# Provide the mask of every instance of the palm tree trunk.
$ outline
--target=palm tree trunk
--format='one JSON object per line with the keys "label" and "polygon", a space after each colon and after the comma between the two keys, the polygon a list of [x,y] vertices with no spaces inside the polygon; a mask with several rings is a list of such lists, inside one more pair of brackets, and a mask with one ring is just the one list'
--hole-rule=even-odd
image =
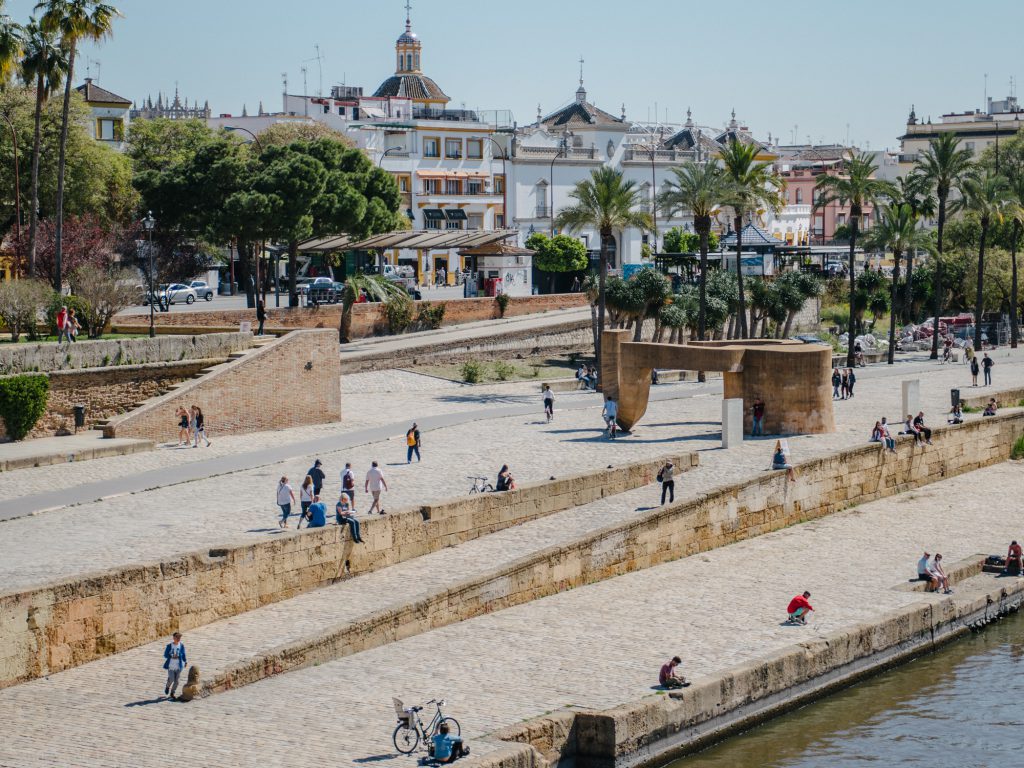
{"label": "palm tree trunk", "polygon": [[596,347],[596,360],[598,368],[600,368],[601,356],[601,337],[605,328],[606,300],[606,285],[608,268],[607,261],[607,238],[610,237],[610,232],[601,231],[599,275],[598,338],[598,343]]}
{"label": "palm tree trunk", "polygon": [[599,345],[599,340],[598,319],[597,308],[595,304],[591,303],[590,305],[591,311],[591,323],[594,347],[596,356]]}
{"label": "palm tree trunk", "polygon": [[69,119],[71,92],[74,73],[74,65],[77,45],[73,43],[70,47],[63,105],[59,150],[56,207],[55,247],[54,272],[54,288],[58,293],[62,292],[63,283],[62,266],[63,204],[65,181],[66,152],[69,127]]}
{"label": "palm tree trunk", "polygon": [[1018,291],[1017,250],[1021,232],[1021,221],[1015,218],[1013,226],[1013,237],[1011,249],[1011,348],[1018,347],[1019,335],[1018,314],[1019,314]]}
{"label": "palm tree trunk", "polygon": [[933,288],[933,323],[932,346],[930,359],[938,359],[939,318],[941,313],[942,297],[942,272],[943,238],[946,214],[946,196],[940,194],[937,227],[937,249],[935,271],[935,280]]}
{"label": "palm tree trunk", "polygon": [[985,215],[981,220],[981,232],[979,246],[978,271],[976,289],[975,323],[974,342],[975,350],[980,352],[982,348],[982,331],[981,324],[983,308],[984,259],[987,234],[990,219]]}
{"label": "palm tree trunk", "polygon": [[848,345],[847,368],[853,368],[855,364],[854,342],[856,334],[856,320],[854,307],[856,286],[855,281],[855,251],[859,225],[859,213],[854,216],[851,209],[850,228],[849,264],[850,282],[850,312],[848,326]]}
{"label": "palm tree trunk", "polygon": [[894,268],[892,278],[890,322],[889,335],[889,345],[887,355],[887,364],[893,366],[894,362],[896,315],[897,284],[899,279],[901,254],[894,249]]}
{"label": "palm tree trunk", "polygon": [[736,246],[737,262],[738,304],[739,338],[748,339],[746,319],[746,308],[741,260],[742,246],[742,211],[738,213],[734,220],[734,224],[736,228],[737,240]]}
{"label": "palm tree trunk", "polygon": [[299,301],[297,283],[297,272],[298,240],[290,240],[288,246],[288,261],[289,279],[288,283],[289,293],[289,307],[299,307]]}
{"label": "palm tree trunk", "polygon": [[34,116],[34,137],[31,170],[31,203],[28,254],[28,261],[29,277],[35,277],[36,246],[38,223],[39,191],[39,168],[41,149],[41,116],[45,95],[45,82],[44,73],[40,72],[37,77],[37,83],[36,100]]}
{"label": "palm tree trunk", "polygon": [[707,301],[706,284],[708,264],[709,236],[709,231],[702,222],[699,233],[700,243],[700,270],[698,327],[698,338],[702,341],[706,339],[706,311]]}
{"label": "palm tree trunk", "polygon": [[[904,323],[914,323],[914,316],[912,300],[912,280],[914,249],[907,250],[906,259],[907,263],[906,280],[904,291],[904,300],[903,319]],[[894,302],[893,307],[896,307]]]}

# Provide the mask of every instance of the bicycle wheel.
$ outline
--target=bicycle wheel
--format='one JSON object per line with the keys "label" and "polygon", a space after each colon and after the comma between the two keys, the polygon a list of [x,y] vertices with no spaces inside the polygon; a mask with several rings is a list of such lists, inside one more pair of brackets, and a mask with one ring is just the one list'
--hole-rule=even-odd
{"label": "bicycle wheel", "polygon": [[486,492],[494,492],[495,490],[492,484],[488,483],[487,482],[484,486],[483,491]]}
{"label": "bicycle wheel", "polygon": [[458,721],[454,718],[445,716],[440,722],[449,724],[449,733],[454,736],[461,736],[461,729]]}
{"label": "bicycle wheel", "polygon": [[396,728],[393,734],[393,742],[396,749],[403,754],[410,754],[415,751],[418,745],[420,736],[418,730],[404,725],[399,724]]}

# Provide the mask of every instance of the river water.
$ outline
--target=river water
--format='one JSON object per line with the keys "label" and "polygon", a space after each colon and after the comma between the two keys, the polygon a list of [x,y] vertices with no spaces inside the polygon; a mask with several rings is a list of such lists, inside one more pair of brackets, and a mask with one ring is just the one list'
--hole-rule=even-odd
{"label": "river water", "polygon": [[823,768],[877,766],[926,766],[930,768],[986,767],[1017,768],[1024,764],[1024,611],[931,654],[818,701],[689,757],[673,762],[669,768]]}

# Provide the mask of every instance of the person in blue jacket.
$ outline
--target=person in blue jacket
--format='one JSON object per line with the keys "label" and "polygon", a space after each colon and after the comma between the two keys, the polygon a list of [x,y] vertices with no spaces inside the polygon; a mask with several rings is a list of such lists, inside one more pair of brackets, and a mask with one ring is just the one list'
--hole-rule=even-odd
{"label": "person in blue jacket", "polygon": [[450,763],[469,754],[469,747],[465,746],[461,738],[450,734],[449,723],[442,721],[438,727],[438,731],[432,738],[433,760],[442,763]]}
{"label": "person in blue jacket", "polygon": [[187,660],[185,647],[181,640],[181,632],[175,632],[172,637],[172,642],[165,647],[164,654],[165,661],[163,667],[167,672],[167,679],[164,694],[172,700],[176,699],[176,693],[181,673],[187,665]]}

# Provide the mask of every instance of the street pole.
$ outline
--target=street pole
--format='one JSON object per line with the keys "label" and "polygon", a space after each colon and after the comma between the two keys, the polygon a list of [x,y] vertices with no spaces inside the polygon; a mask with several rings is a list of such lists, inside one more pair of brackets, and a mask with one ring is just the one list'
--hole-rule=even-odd
{"label": "street pole", "polygon": [[[234,257],[237,252],[237,248],[233,242],[229,251],[229,264],[230,274],[229,295],[234,296],[235,292],[234,261]],[[239,131],[245,133],[251,137],[261,155],[263,151],[263,147],[258,137],[253,131],[239,126],[225,126],[224,129],[230,132]],[[256,284],[254,287],[254,294],[258,299],[259,289],[259,255],[257,255],[255,260]]]}
{"label": "street pole", "polygon": [[550,223],[549,230],[549,236],[554,238],[554,197],[553,174],[553,166],[558,158],[567,147],[567,139],[563,137],[557,151],[550,164],[549,171],[549,184],[550,198],[549,219]]}
{"label": "street pole", "polygon": [[150,312],[149,335],[150,339],[155,337],[155,331],[154,304],[156,300],[154,286],[154,273],[155,269],[152,242],[152,235],[156,222],[152,215],[152,211],[148,211],[146,217],[143,221],[143,226],[147,234],[148,245],[149,269],[149,306]]}

